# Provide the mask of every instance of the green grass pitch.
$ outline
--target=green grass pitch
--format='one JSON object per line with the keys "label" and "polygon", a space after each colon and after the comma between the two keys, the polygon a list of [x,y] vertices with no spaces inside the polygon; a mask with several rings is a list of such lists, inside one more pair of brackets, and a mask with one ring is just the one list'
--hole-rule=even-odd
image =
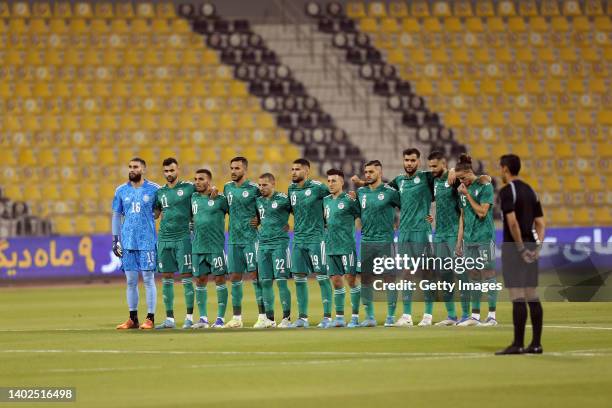
{"label": "green grass pitch", "polygon": [[[502,406],[609,407],[612,390],[612,303],[545,303],[544,356],[493,356],[494,351],[510,343],[512,335],[510,303],[500,303],[498,314],[500,326],[463,328],[454,327],[347,329],[268,330],[138,331],[117,332],[114,326],[126,319],[125,286],[121,284],[83,286],[0,288],[0,386],[68,386],[77,388],[77,402],[51,406],[115,407],[242,406],[256,407],[369,406],[394,404],[398,406]],[[256,318],[252,287],[245,283],[244,316],[250,327]],[[310,284],[311,322],[316,324],[321,314],[319,290],[314,280]],[[184,309],[181,286],[177,284],[175,290],[177,323],[182,324]],[[216,310],[214,287],[209,283],[209,313],[211,318]],[[377,303],[378,323],[383,321],[387,305]],[[444,316],[443,303],[435,306],[434,317],[437,321]],[[160,285],[158,285],[158,320],[163,316]],[[420,317],[423,305],[415,303],[414,316]],[[144,315],[144,292],[141,286],[141,319]],[[527,342],[531,334],[528,325]]]}

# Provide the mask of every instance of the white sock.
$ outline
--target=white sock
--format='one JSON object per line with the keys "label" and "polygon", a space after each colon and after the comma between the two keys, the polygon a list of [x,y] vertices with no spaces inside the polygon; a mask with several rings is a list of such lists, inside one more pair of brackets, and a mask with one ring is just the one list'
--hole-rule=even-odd
{"label": "white sock", "polygon": [[259,319],[264,319],[266,318],[266,314],[265,313],[263,314],[261,313],[258,315]]}
{"label": "white sock", "polygon": [[235,315],[234,314],[233,319],[240,320],[241,320],[241,315]]}
{"label": "white sock", "polygon": [[193,321],[193,314],[186,314],[186,320],[189,320]]}
{"label": "white sock", "polygon": [[430,314],[425,313],[423,316],[423,320],[432,320],[432,317],[434,317]]}
{"label": "white sock", "polygon": [[339,319],[344,319],[344,315],[342,315],[336,314],[336,318]]}
{"label": "white sock", "polygon": [[354,318],[358,318],[359,316],[359,314],[352,314],[353,319]]}
{"label": "white sock", "polygon": [[477,319],[475,320],[480,320],[480,313],[472,313],[472,318]]}
{"label": "white sock", "polygon": [[308,318],[298,318],[300,319],[307,322],[308,320]]}
{"label": "white sock", "polygon": [[407,319],[412,320],[412,318],[410,314],[402,314],[402,318],[403,318]]}
{"label": "white sock", "polygon": [[491,318],[496,319],[496,312],[494,311],[489,311],[488,314],[488,318]]}
{"label": "white sock", "polygon": [[168,320],[172,322],[176,321],[175,320],[174,317],[166,317],[166,320]]}

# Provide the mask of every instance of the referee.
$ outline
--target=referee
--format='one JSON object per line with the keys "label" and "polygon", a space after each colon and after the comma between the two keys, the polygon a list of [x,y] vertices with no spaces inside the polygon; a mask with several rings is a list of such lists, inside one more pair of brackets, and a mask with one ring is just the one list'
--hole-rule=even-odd
{"label": "referee", "polygon": [[[503,214],[502,268],[505,284],[509,291],[513,306],[514,339],[512,344],[506,348],[497,352],[496,355],[519,354],[541,354],[543,350],[541,343],[541,337],[543,321],[543,310],[536,291],[538,283],[538,260],[540,245],[544,238],[545,229],[542,208],[536,193],[529,185],[522,181],[518,177],[521,166],[520,158],[512,153],[500,157],[501,176],[505,185],[500,191],[501,206]],[[528,347],[524,348],[525,329],[527,317],[527,305],[530,313],[533,332],[532,341]]]}

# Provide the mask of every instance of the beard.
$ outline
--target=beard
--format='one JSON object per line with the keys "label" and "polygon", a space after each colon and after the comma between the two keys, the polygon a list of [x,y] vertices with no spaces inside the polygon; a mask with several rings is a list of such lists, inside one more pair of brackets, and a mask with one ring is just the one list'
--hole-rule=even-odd
{"label": "beard", "polygon": [[406,173],[412,175],[410,174],[414,174],[416,172],[417,168],[411,169],[410,169],[406,167],[404,167]]}
{"label": "beard", "polygon": [[168,176],[167,175],[166,180],[170,183],[174,182],[177,178],[177,176]]}
{"label": "beard", "polygon": [[132,182],[136,182],[134,183],[140,182],[142,178],[142,174],[138,173],[131,173],[130,171],[129,176],[129,180]]}
{"label": "beard", "polygon": [[298,176],[294,176],[293,178],[292,176],[292,181],[295,183],[299,183],[303,181],[306,178]]}

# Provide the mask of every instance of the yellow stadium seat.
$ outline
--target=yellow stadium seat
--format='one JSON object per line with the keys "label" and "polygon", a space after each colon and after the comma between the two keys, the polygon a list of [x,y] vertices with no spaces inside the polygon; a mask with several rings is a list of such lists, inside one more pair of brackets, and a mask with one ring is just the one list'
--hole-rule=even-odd
{"label": "yellow stadium seat", "polygon": [[595,152],[591,143],[578,143],[576,146],[576,155],[580,157],[582,157],[591,158],[595,156]]}
{"label": "yellow stadium seat", "polygon": [[32,6],[32,15],[36,17],[47,18],[51,17],[51,8],[48,2],[35,2]]}
{"label": "yellow stadium seat", "polygon": [[136,5],[136,16],[142,18],[150,18],[154,17],[155,13],[154,8],[152,3],[148,3],[144,2],[146,3],[140,3]]}
{"label": "yellow stadium seat", "polygon": [[389,3],[389,15],[392,17],[396,17],[400,18],[409,16],[408,15],[408,9],[405,2],[403,1],[394,1]]}
{"label": "yellow stadium seat", "polygon": [[91,232],[98,233],[109,233],[107,232],[111,230],[111,221],[109,217],[110,216],[102,215],[97,215],[93,217],[93,231]]}
{"label": "yellow stadium seat", "polygon": [[551,158],[552,156],[552,151],[551,146],[547,143],[536,143],[533,147],[533,151],[536,158],[544,159],[547,158]]}
{"label": "yellow stadium seat", "polygon": [[597,113],[597,122],[603,125],[612,125],[612,110],[602,110]]}
{"label": "yellow stadium seat", "polygon": [[585,3],[585,14],[589,16],[599,16],[604,14],[604,10],[603,10],[601,1],[599,0],[585,0],[584,5]]}
{"label": "yellow stadium seat", "polygon": [[168,23],[168,20],[164,18],[157,18],[152,20],[151,27],[152,31],[156,32],[157,33],[166,33],[170,31],[170,27]]}
{"label": "yellow stadium seat", "polygon": [[573,210],[572,213],[572,217],[571,222],[575,225],[587,225],[592,224],[593,218],[590,208],[581,207]]}
{"label": "yellow stadium seat", "polygon": [[77,2],[74,7],[74,14],[76,17],[83,18],[90,18],[93,16],[93,12],[92,7],[90,3],[82,2]]}
{"label": "yellow stadium seat", "polygon": [[513,2],[508,0],[502,0],[504,1],[499,1],[497,5],[497,11],[499,16],[503,16],[507,17],[516,15],[516,12],[515,7]]}
{"label": "yellow stadium seat", "polygon": [[120,3],[116,3],[116,7],[115,11],[117,16],[122,18],[126,18],[130,19],[134,17],[134,11],[132,6],[132,2],[118,2]]}
{"label": "yellow stadium seat", "polygon": [[588,17],[584,16],[577,16],[573,18],[573,22],[572,27],[574,31],[579,32],[590,32],[591,30],[591,24],[589,21]]}
{"label": "yellow stadium seat", "polygon": [[567,143],[559,143],[555,145],[555,154],[557,158],[564,159],[572,158],[574,156],[574,152],[571,144]]}
{"label": "yellow stadium seat", "polygon": [[602,208],[596,208],[594,211],[594,221],[596,225],[603,226],[612,226],[612,213],[609,207],[604,207]]}
{"label": "yellow stadium seat", "polygon": [[379,29],[376,19],[372,18],[362,18],[359,23],[360,29],[364,32],[369,33],[373,33],[378,31]]}
{"label": "yellow stadium seat", "polygon": [[112,3],[108,2],[96,2],[94,5],[94,13],[96,17],[105,18],[110,18],[114,17],[114,12]]}
{"label": "yellow stadium seat", "polygon": [[569,31],[570,27],[568,22],[566,18],[562,16],[556,16],[558,17],[553,17],[551,20],[551,28],[555,31],[560,33],[564,33],[568,31]]}
{"label": "yellow stadium seat", "polygon": [[28,31],[28,27],[24,18],[13,18],[9,20],[9,30],[11,33],[18,34],[22,34],[27,32]]}
{"label": "yellow stadium seat", "polygon": [[382,2],[372,2],[368,4],[368,15],[372,17],[386,17],[386,13],[385,4]]}
{"label": "yellow stadium seat", "polygon": [[[122,18],[114,18],[110,20],[110,31],[117,34],[122,34],[129,33],[130,31],[130,27],[128,24],[126,19]],[[119,8],[120,4],[116,6]]]}
{"label": "yellow stadium seat", "polygon": [[53,231],[58,234],[63,235],[72,235],[75,231],[71,216],[54,216],[53,219]]}
{"label": "yellow stadium seat", "polygon": [[452,15],[451,11],[451,7],[447,1],[436,1],[433,5],[433,15],[439,17],[448,17]]}
{"label": "yellow stadium seat", "polygon": [[[28,149],[22,149],[19,151],[18,160],[20,165],[31,166],[36,165],[37,161],[36,156],[31,148],[26,148]],[[15,164],[17,163],[12,163]]]}
{"label": "yellow stadium seat", "polygon": [[170,24],[171,30],[172,32],[176,34],[181,33],[191,33],[191,28],[187,20],[181,19],[173,19]]}
{"label": "yellow stadium seat", "polygon": [[159,2],[158,4],[157,2],[155,9],[157,17],[164,18],[175,18],[176,16],[175,10],[175,6],[173,2]]}
{"label": "yellow stadium seat", "polygon": [[405,33],[418,33],[420,30],[420,25],[417,19],[413,18],[404,18],[402,21],[402,31]]}
{"label": "yellow stadium seat", "polygon": [[588,126],[594,124],[594,119],[591,111],[579,111],[577,112],[576,113],[576,123],[580,125],[584,125]]}
{"label": "yellow stadium seat", "polygon": [[456,17],[449,17],[445,19],[444,20],[444,27],[446,31],[458,33],[465,31],[462,23],[460,19]]}
{"label": "yellow stadium seat", "polygon": [[381,32],[390,33],[395,33],[400,31],[400,27],[399,26],[396,18],[386,18],[382,19],[380,28]]}
{"label": "yellow stadium seat", "polygon": [[259,114],[256,119],[256,126],[260,129],[270,129],[275,128],[276,124],[272,115],[269,114],[264,112],[264,113]]}
{"label": "yellow stadium seat", "polygon": [[91,19],[90,28],[92,33],[97,34],[103,34],[108,32],[110,27],[109,26],[106,19],[103,19],[97,18],[92,20]]}
{"label": "yellow stadium seat", "polygon": [[12,12],[12,16],[15,17],[25,18],[30,16],[30,11],[29,4],[26,2],[21,1],[13,3]]}
{"label": "yellow stadium seat", "polygon": [[470,0],[458,0],[453,2],[454,4],[454,15],[460,17],[469,17],[473,16],[472,3]]}
{"label": "yellow stadium seat", "polygon": [[568,62],[576,62],[578,59],[576,52],[576,49],[573,47],[560,48],[559,53],[561,61]]}
{"label": "yellow stadium seat", "polygon": [[501,33],[506,31],[506,26],[504,22],[501,18],[497,17],[490,17],[485,21],[487,21],[486,25],[488,30],[491,32],[497,32]]}
{"label": "yellow stadium seat", "polygon": [[477,16],[490,17],[495,15],[495,13],[493,5],[491,1],[489,0],[482,0],[475,3],[475,13]]}
{"label": "yellow stadium seat", "polygon": [[477,33],[482,32],[484,31],[484,27],[481,18],[477,17],[466,18],[466,27],[468,31],[477,32]]}
{"label": "yellow stadium seat", "polygon": [[346,5],[346,13],[348,17],[353,18],[362,18],[366,16],[365,7],[364,3],[362,2],[351,2]]}
{"label": "yellow stadium seat", "polygon": [[510,114],[510,121],[511,125],[516,126],[525,126],[529,123],[524,112],[519,111],[515,111]]}
{"label": "yellow stadium seat", "polygon": [[558,16],[560,13],[558,5],[557,0],[542,0],[540,9],[543,16]]}
{"label": "yellow stadium seat", "polygon": [[54,2],[53,16],[57,18],[67,18],[72,17],[72,11],[70,3],[66,1],[57,1],[59,2]]}
{"label": "yellow stadium seat", "polygon": [[414,17],[429,17],[430,13],[429,12],[429,6],[428,1],[422,0],[414,0],[410,2],[411,4],[411,15]]}
{"label": "yellow stadium seat", "polygon": [[523,32],[527,31],[527,29],[524,18],[522,17],[510,17],[508,21],[508,27],[510,31],[517,32]]}
{"label": "yellow stadium seat", "polygon": [[442,31],[442,27],[438,18],[434,17],[430,18],[425,18],[423,21],[423,25],[422,29],[425,31],[430,32],[440,32]]}
{"label": "yellow stadium seat", "polygon": [[74,218],[75,232],[83,234],[90,234],[94,232],[94,229],[92,217],[88,215],[78,215]]}
{"label": "yellow stadium seat", "polygon": [[537,32],[544,32],[548,31],[549,27],[548,23],[547,22],[544,18],[539,16],[534,16],[536,17],[531,17],[529,21],[529,26],[530,30]]}
{"label": "yellow stadium seat", "polygon": [[576,0],[564,0],[563,2],[562,11],[563,9],[563,14],[567,16],[578,16],[582,14],[582,13],[579,2]]}
{"label": "yellow stadium seat", "polygon": [[602,31],[608,31],[612,30],[612,23],[609,16],[597,16],[599,17],[595,17],[594,24],[596,29]]}
{"label": "yellow stadium seat", "polygon": [[10,16],[10,12],[8,3],[7,2],[4,2],[0,3],[0,17],[8,17]]}

